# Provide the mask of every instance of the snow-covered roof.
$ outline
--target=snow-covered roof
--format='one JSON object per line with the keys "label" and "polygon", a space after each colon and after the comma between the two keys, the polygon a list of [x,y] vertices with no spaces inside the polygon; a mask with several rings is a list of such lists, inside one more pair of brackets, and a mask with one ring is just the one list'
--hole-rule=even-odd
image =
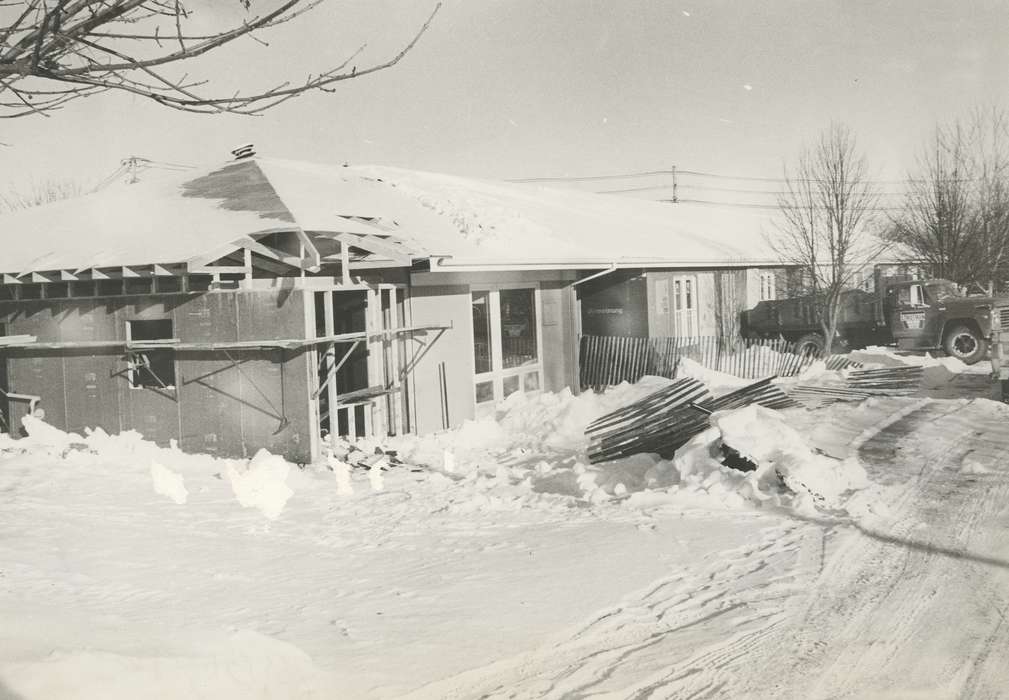
{"label": "snow-covered roof", "polygon": [[612,264],[725,265],[774,262],[761,233],[770,227],[767,215],[684,204],[674,205],[521,184],[486,181],[379,166],[342,167],[254,157],[156,181],[114,185],[90,195],[0,216],[5,241],[0,271],[8,274],[107,267],[179,263],[208,256],[245,237],[283,230],[300,230],[315,235],[352,234],[390,241],[413,258],[431,258],[448,265],[483,267],[603,266]]}

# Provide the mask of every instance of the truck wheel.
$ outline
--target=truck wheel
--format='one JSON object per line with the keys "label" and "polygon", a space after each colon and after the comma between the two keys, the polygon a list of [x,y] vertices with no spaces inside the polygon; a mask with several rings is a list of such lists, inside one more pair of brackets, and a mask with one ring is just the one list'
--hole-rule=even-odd
{"label": "truck wheel", "polygon": [[943,342],[943,347],[947,355],[958,358],[966,364],[971,365],[984,359],[987,352],[987,341],[968,325],[957,325],[948,331]]}
{"label": "truck wheel", "polygon": [[795,351],[797,355],[804,356],[823,357],[825,349],[825,344],[823,336],[819,333],[810,333],[800,337],[796,342]]}

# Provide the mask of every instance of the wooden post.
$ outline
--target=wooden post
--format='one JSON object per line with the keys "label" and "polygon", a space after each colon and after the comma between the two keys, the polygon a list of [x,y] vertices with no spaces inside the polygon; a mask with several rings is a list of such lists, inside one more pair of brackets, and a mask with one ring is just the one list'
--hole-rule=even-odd
{"label": "wooden post", "polygon": [[390,346],[391,386],[393,392],[390,396],[390,428],[398,434],[406,433],[406,425],[403,414],[402,402],[400,356],[399,351],[400,337],[397,331],[399,327],[398,302],[397,287],[391,287],[389,291],[389,330],[392,331],[389,341]]}
{"label": "wooden post", "polygon": [[[384,362],[382,351],[382,338],[371,337],[381,332],[381,294],[378,289],[370,288],[367,291],[366,320],[366,330],[369,335],[367,346],[368,350],[367,371],[370,386],[383,384]],[[385,434],[385,409],[381,402],[373,402],[365,406],[365,434],[369,436]]]}
{"label": "wooden post", "polygon": [[350,286],[352,282],[350,271],[349,256],[349,245],[343,241],[339,241],[340,259],[341,266],[342,284]]}
{"label": "wooden post", "polygon": [[[339,434],[339,417],[337,409],[338,397],[336,377],[334,375],[327,384],[327,399],[329,410],[330,434],[330,443],[335,449]],[[325,334],[328,336],[335,335],[334,300],[334,291],[324,291]],[[325,349],[325,377],[334,368],[336,360],[336,343],[328,343]]]}

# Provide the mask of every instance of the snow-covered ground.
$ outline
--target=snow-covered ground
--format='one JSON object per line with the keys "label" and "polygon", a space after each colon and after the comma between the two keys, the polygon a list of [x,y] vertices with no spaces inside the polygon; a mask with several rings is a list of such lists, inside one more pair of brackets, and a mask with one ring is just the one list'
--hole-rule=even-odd
{"label": "snow-covered ground", "polygon": [[[361,471],[336,462],[300,469],[264,452],[249,461],[219,460],[156,447],[133,434],[70,436],[32,421],[29,440],[0,440],[0,699],[121,698],[832,697],[1008,697],[1009,542],[1002,535],[1009,524],[1008,410],[987,397],[987,375],[938,360],[927,368],[923,395],[777,412],[752,408],[713,416],[713,427],[666,461],[644,454],[603,465],[589,465],[583,429],[593,419],[667,384],[653,377],[600,394],[515,396],[491,418],[436,436],[402,438],[390,445],[406,465]],[[745,475],[717,463],[722,439],[760,466]],[[685,366],[717,392],[732,388],[732,378]],[[908,360],[874,349],[855,359],[884,365]]]}

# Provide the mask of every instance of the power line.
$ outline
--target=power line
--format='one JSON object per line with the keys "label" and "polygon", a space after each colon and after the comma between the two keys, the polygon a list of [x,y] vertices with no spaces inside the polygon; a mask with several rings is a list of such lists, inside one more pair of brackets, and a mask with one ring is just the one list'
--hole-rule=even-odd
{"label": "power line", "polygon": [[[725,202],[688,198],[679,198],[675,200],[670,199],[656,200],[661,202],[674,204],[681,203],[699,204],[699,205],[757,209],[781,211],[782,207],[780,205],[772,204],[742,203],[738,202]],[[864,211],[889,212],[898,212],[903,210],[897,207],[869,207]]]}
{"label": "power line", "polygon": [[585,176],[569,176],[539,177],[512,179],[506,180],[506,182],[519,183],[554,182],[583,182],[613,179],[626,179],[664,175],[672,175],[672,170],[664,170],[660,171],[649,171],[620,174],[616,174]]}
{"label": "power line", "polygon": [[[579,176],[557,176],[510,179],[505,182],[520,183],[553,182],[585,182],[626,179],[661,176],[675,177],[683,175],[701,178],[753,182],[763,182],[779,184],[796,183],[821,183],[827,181],[822,179],[773,177],[745,176],[675,168],[661,170]],[[914,179],[878,180],[866,179],[862,181],[871,185],[895,185],[928,183],[930,180]],[[951,181],[960,182],[974,182],[976,178],[965,178]]]}
{"label": "power line", "polygon": [[[729,188],[705,185],[694,185],[678,183],[673,184],[650,186],[646,187],[626,188],[596,191],[595,194],[614,194],[664,190],[675,188],[693,190],[748,194],[783,196],[789,193],[775,190],[764,190]],[[879,192],[878,196],[906,196],[908,192]]]}

